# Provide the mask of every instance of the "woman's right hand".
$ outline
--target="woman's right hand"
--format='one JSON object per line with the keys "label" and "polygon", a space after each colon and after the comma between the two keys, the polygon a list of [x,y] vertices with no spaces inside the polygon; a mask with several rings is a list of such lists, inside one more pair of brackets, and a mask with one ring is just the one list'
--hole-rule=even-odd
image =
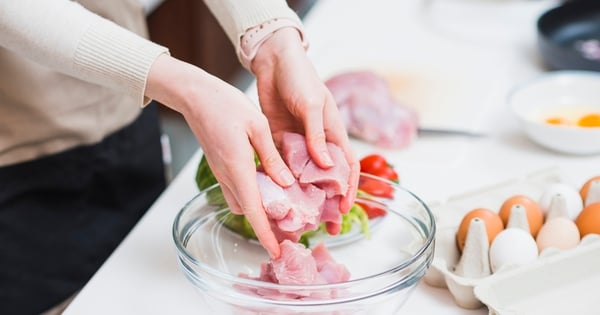
{"label": "woman's right hand", "polygon": [[254,156],[255,151],[267,174],[280,185],[285,187],[294,183],[294,177],[275,147],[267,119],[261,112],[241,91],[221,80],[190,64],[185,63],[167,55],[161,55],[152,66],[147,81],[146,96],[156,100],[182,114],[201,146],[212,171],[221,185],[223,193],[233,213],[244,214],[252,226],[259,240],[273,259],[280,256],[279,244],[274,235],[263,207],[257,183]]}

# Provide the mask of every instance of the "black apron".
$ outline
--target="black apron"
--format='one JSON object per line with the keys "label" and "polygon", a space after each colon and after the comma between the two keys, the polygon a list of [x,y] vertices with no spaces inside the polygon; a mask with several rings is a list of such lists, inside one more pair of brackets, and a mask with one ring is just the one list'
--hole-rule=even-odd
{"label": "black apron", "polygon": [[40,159],[0,168],[0,314],[37,314],[58,304],[80,289],[98,269],[165,188],[165,181],[157,109],[155,104],[150,104],[132,124],[109,136],[96,145],[79,147]]}

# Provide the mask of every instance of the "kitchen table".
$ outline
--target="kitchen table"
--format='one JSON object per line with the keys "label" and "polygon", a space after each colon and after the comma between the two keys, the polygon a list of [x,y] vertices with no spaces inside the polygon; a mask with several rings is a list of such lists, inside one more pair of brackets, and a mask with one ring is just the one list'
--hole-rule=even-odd
{"label": "kitchen table", "polygon": [[[443,200],[454,195],[551,167],[558,167],[566,180],[578,186],[589,176],[600,174],[600,158],[596,156],[569,156],[548,151],[530,142],[524,135],[505,104],[506,95],[514,85],[544,71],[535,49],[535,21],[539,13],[557,3],[553,1],[481,0],[405,0],[397,1],[323,0],[317,2],[304,21],[310,45],[309,54],[323,79],[338,72],[356,69],[373,69],[389,77],[400,100],[416,107],[421,118],[422,127],[465,130],[485,134],[481,137],[420,135],[409,148],[401,150],[382,150],[353,139],[353,144],[359,157],[376,151],[384,154],[397,167],[403,185],[428,202]],[[198,192],[194,182],[195,171],[201,155],[198,151],[117,249],[66,309],[64,315],[124,314],[209,314],[198,295],[179,270],[171,234],[172,222],[178,210]],[[421,281],[403,309],[403,314],[487,314],[487,309],[468,310],[457,307],[447,290],[431,287]],[[246,93],[256,101],[256,90],[252,87]]]}

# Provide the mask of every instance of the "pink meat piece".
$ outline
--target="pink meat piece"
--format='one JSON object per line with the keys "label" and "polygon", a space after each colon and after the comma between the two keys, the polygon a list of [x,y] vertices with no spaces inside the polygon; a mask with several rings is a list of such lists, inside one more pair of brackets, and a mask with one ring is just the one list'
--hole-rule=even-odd
{"label": "pink meat piece", "polygon": [[327,283],[336,283],[348,281],[350,277],[350,273],[345,266],[336,262],[330,254],[325,246],[322,242],[315,246],[312,250],[312,255],[317,265],[317,269],[320,275],[324,278]]}
{"label": "pink meat piece", "polygon": [[261,171],[257,171],[257,181],[261,196],[263,205],[268,216],[274,220],[281,220],[286,216],[292,207],[292,204],[290,200],[282,187],[277,184],[267,175]]}
{"label": "pink meat piece", "polygon": [[305,185],[302,187],[297,182],[292,185],[284,189],[292,204],[291,208],[287,215],[278,222],[279,227],[284,231],[293,232],[301,230],[303,231],[307,230],[306,226],[314,227],[319,223],[319,219],[321,215],[321,209],[325,201],[325,192],[313,185],[309,184]]}
{"label": "pink meat piece", "polygon": [[271,226],[278,240],[289,239],[294,241],[298,241],[302,233],[308,230],[314,230],[319,225],[323,205],[325,204],[325,192],[315,186],[310,184],[302,185],[297,182],[288,187],[283,188],[274,182],[269,176],[258,170],[257,175],[258,186],[262,197],[262,202],[268,217],[271,221]]}
{"label": "pink meat piece", "polygon": [[337,146],[329,142],[327,146],[332,159],[336,162],[333,167],[326,169],[321,168],[311,160],[307,163],[299,178],[300,183],[311,183],[322,189],[326,192],[328,198],[338,195],[344,196],[348,189],[348,178],[350,174],[350,168],[345,159],[345,156],[342,150]]}
{"label": "pink meat piece", "polygon": [[339,210],[341,198],[340,196],[334,196],[325,200],[321,214],[320,221],[323,222],[332,222],[338,224],[342,223],[342,215]]}
{"label": "pink meat piece", "polygon": [[287,132],[282,136],[283,140],[282,155],[287,164],[295,178],[299,178],[304,169],[311,159],[306,145],[306,140],[304,136],[296,133]]}
{"label": "pink meat piece", "polygon": [[305,184],[310,183],[315,185],[327,192],[327,197],[331,197],[335,195],[345,195],[348,188],[347,180],[350,173],[350,168],[346,161],[344,153],[338,146],[332,143],[327,143],[327,147],[334,162],[334,166],[327,169],[320,168],[310,157],[306,145],[306,140],[303,135],[288,132],[284,134],[282,149],[284,159],[294,175],[300,182]]}
{"label": "pink meat piece", "polygon": [[310,250],[303,245],[298,243],[294,243],[288,240],[284,240],[280,245],[281,251],[281,257],[271,260],[265,263],[268,266],[262,270],[266,272],[261,274],[261,279],[273,279],[273,282],[286,285],[298,285],[325,284],[327,283],[317,269],[317,263]]}
{"label": "pink meat piece", "polygon": [[[286,240],[280,243],[281,251],[281,256],[276,259],[271,259],[262,263],[260,275],[255,278],[250,277],[246,274],[240,274],[240,277],[285,285],[314,285],[335,283],[348,281],[350,277],[350,273],[343,265],[336,262],[330,254],[323,243],[318,244],[312,251],[301,244],[296,243]],[[308,298],[317,299],[325,299],[338,296],[337,290],[323,289],[317,290],[313,289],[297,290],[280,290],[261,288],[240,287],[239,289],[254,294],[276,300],[304,299]]]}
{"label": "pink meat piece", "polygon": [[369,70],[343,73],[332,77],[325,82],[336,102],[349,134],[355,137],[384,148],[402,148],[408,146],[416,136],[418,123],[418,118],[415,111],[401,104],[395,100],[385,79]]}
{"label": "pink meat piece", "polygon": [[323,284],[343,282],[349,280],[350,274],[348,270],[341,264],[337,263],[330,254],[324,243],[320,243],[312,250],[307,248],[301,244],[292,242],[287,239],[280,243],[281,251],[281,256],[276,259],[272,259],[266,262],[261,265],[261,274],[258,279],[265,281],[287,285],[300,285]]}
{"label": "pink meat piece", "polygon": [[285,133],[282,149],[284,160],[292,170],[297,181],[292,185],[284,188],[275,183],[260,167],[257,171],[257,180],[262,199],[262,202],[276,237],[280,242],[285,239],[298,241],[304,231],[315,230],[321,222],[327,222],[340,223],[342,219],[339,209],[340,203],[340,197],[345,195],[348,190],[348,179],[350,175],[350,168],[341,149],[335,144],[327,143],[328,149],[334,162],[334,166],[326,169],[319,168],[309,156],[306,145],[306,140],[304,136],[296,133]]}
{"label": "pink meat piece", "polygon": [[[335,262],[323,244],[319,244],[313,251],[296,242],[305,231],[316,229],[321,222],[341,223],[342,219],[339,209],[340,201],[347,191],[350,168],[341,149],[332,143],[327,144],[335,166],[327,169],[320,169],[309,156],[306,146],[306,141],[303,135],[289,133],[284,135],[283,154],[284,160],[292,170],[296,180],[290,187],[281,187],[276,183],[259,167],[257,171],[257,181],[264,208],[274,233],[280,243],[281,253],[280,257],[262,263],[260,276],[254,279],[269,282],[290,285],[313,285],[347,281],[350,275],[344,266]],[[240,285],[239,290],[250,292],[277,300],[302,299],[312,298],[321,299],[331,298],[338,295],[337,290],[323,289],[290,290],[258,289]],[[251,278],[245,274],[240,274],[241,277]]]}

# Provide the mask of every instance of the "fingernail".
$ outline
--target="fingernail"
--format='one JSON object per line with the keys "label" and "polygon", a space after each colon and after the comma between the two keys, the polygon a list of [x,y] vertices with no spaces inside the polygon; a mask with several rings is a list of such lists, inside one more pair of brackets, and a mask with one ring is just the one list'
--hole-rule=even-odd
{"label": "fingernail", "polygon": [[288,170],[285,169],[280,172],[280,175],[284,182],[284,184],[288,186],[293,184],[295,181],[295,179],[291,172]]}

